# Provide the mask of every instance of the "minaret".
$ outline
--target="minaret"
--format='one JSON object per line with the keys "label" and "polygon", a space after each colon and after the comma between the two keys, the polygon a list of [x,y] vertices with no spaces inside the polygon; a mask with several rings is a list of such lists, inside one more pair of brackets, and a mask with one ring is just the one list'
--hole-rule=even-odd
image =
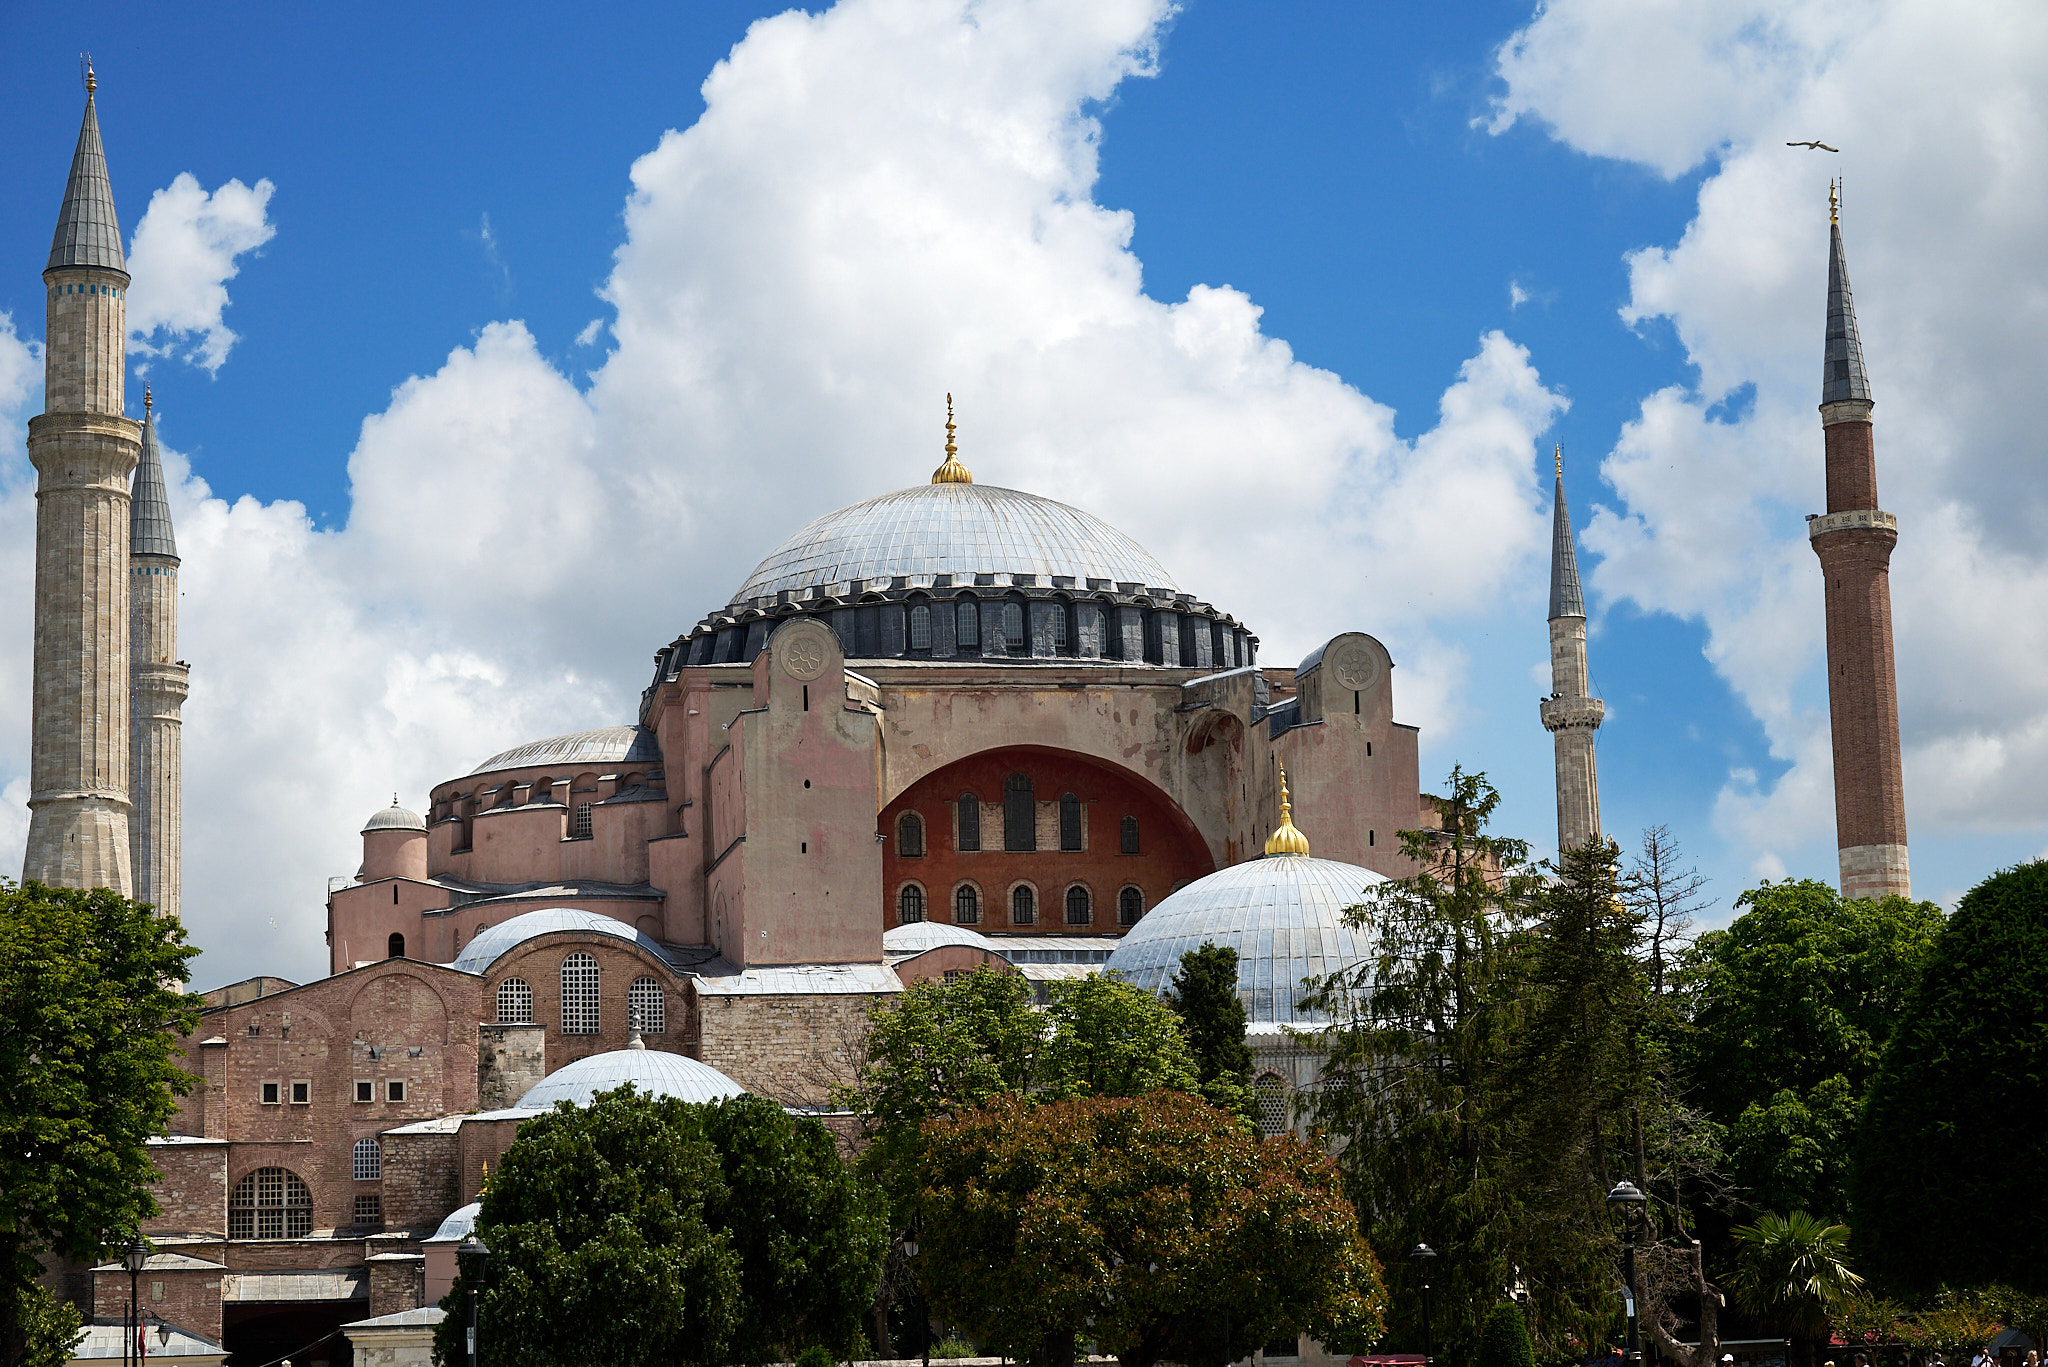
{"label": "minaret", "polygon": [[179,915],[181,880],[181,708],[188,691],[188,667],[177,658],[178,576],[179,565],[153,413],[153,397],[147,389],[140,459],[132,488],[130,524],[130,633],[133,778],[130,840],[135,900],[152,903],[163,916]]}
{"label": "minaret", "polygon": [[38,473],[29,833],[22,877],[55,886],[131,889],[129,831],[130,678],[128,653],[129,479],[139,460],[141,426],[124,415],[125,297],[129,281],[93,100],[96,83],[88,71],[88,99],[44,279],[47,286],[45,412],[29,421],[28,451]]}
{"label": "minaret", "polygon": [[1556,452],[1556,480],[1554,488],[1553,547],[1550,581],[1549,632],[1553,694],[1539,706],[1542,723],[1554,736],[1559,852],[1583,848],[1601,836],[1595,745],[1596,734],[1604,718],[1604,702],[1590,695],[1586,640],[1586,613],[1562,477],[1561,446]]}
{"label": "minaret", "polygon": [[1829,286],[1821,413],[1825,445],[1827,513],[1809,518],[1809,538],[1823,568],[1827,657],[1841,888],[1844,898],[1911,896],[1887,563],[1897,540],[1897,518],[1878,507],[1870,397],[1838,221],[1838,196],[1831,185]]}

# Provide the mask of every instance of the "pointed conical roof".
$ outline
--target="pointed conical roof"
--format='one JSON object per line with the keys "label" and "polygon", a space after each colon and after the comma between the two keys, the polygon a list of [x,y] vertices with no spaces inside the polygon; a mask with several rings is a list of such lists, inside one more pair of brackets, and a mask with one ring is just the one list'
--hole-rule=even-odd
{"label": "pointed conical roof", "polygon": [[89,95],[46,270],[67,267],[94,267],[125,271],[125,257],[93,99]]}
{"label": "pointed conical roof", "polygon": [[1586,614],[1572,531],[1560,469],[1554,488],[1553,549],[1550,583],[1549,620],[1565,617],[1585,617]]}
{"label": "pointed conical roof", "polygon": [[147,410],[141,441],[141,451],[131,491],[131,555],[153,555],[177,559],[177,553],[152,408]]}
{"label": "pointed conical roof", "polygon": [[1871,398],[1861,348],[1839,225],[1832,221],[1826,336],[1821,404],[1857,400],[1869,402]]}

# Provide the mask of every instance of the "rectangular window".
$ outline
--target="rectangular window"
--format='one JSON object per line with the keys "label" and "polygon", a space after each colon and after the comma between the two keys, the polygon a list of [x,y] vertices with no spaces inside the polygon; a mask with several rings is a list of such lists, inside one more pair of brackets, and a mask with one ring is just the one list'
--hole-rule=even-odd
{"label": "rectangular window", "polygon": [[386,1087],[387,1101],[394,1103],[403,1103],[406,1098],[406,1083],[401,1080],[387,1080]]}
{"label": "rectangular window", "polygon": [[981,847],[981,812],[979,799],[974,794],[965,794],[957,801],[957,830],[956,849],[963,852],[979,851]]}
{"label": "rectangular window", "polygon": [[1064,655],[1068,653],[1068,626],[1065,607],[1061,604],[1055,604],[1052,610],[1051,633],[1054,653]]}
{"label": "rectangular window", "polygon": [[275,1105],[280,1104],[281,1083],[275,1081],[266,1081],[261,1083],[261,1104],[268,1105]]}
{"label": "rectangular window", "polygon": [[576,804],[572,825],[571,838],[578,839],[591,839],[593,834],[592,815],[593,804],[587,802]]}
{"label": "rectangular window", "polygon": [[360,1103],[374,1103],[374,1080],[356,1080],[355,1085],[355,1102]]}
{"label": "rectangular window", "polygon": [[375,1194],[364,1194],[354,1197],[353,1224],[358,1227],[381,1228],[383,1222],[380,1196]]}
{"label": "rectangular window", "polygon": [[304,1080],[293,1080],[290,1085],[290,1097],[292,1105],[306,1105],[310,1103],[310,1081]]}

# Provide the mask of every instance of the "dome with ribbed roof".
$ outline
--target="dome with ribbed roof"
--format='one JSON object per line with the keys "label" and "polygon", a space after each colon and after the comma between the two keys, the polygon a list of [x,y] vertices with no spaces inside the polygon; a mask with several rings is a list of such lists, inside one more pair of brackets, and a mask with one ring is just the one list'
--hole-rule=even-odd
{"label": "dome with ribbed roof", "polygon": [[512,769],[561,764],[658,764],[662,758],[656,738],[652,730],[638,725],[601,728],[528,742],[490,757],[470,772],[477,775]]}
{"label": "dome with ribbed roof", "polygon": [[607,1052],[579,1059],[553,1072],[521,1097],[517,1106],[522,1109],[545,1109],[565,1100],[578,1107],[588,1106],[595,1095],[631,1083],[638,1091],[656,1096],[669,1096],[693,1103],[707,1103],[744,1095],[746,1091],[717,1069],[682,1055],[639,1047]]}
{"label": "dome with ribbed roof", "polygon": [[450,965],[455,969],[472,973],[484,973],[499,957],[529,940],[551,933],[583,931],[608,935],[633,942],[659,960],[669,962],[660,945],[634,927],[607,915],[577,908],[553,907],[527,912],[486,929],[475,936]]}
{"label": "dome with ribbed roof", "polygon": [[365,823],[362,829],[363,834],[385,830],[407,830],[425,832],[427,823],[422,815],[402,807],[394,797],[392,804],[372,815]]}

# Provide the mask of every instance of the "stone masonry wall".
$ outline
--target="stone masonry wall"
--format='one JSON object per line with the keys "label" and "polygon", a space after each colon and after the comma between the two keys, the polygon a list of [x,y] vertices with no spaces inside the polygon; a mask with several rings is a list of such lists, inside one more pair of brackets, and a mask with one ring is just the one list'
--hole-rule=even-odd
{"label": "stone masonry wall", "polygon": [[150,1189],[160,1208],[159,1214],[144,1223],[142,1232],[151,1237],[167,1234],[197,1234],[226,1235],[226,1181],[229,1146],[226,1142],[198,1143],[172,1142],[151,1144],[148,1156],[161,1175]]}
{"label": "stone masonry wall", "polygon": [[851,1081],[850,1051],[865,1035],[874,996],[853,994],[783,996],[751,995],[705,996],[701,1006],[702,1034],[700,1060],[720,1070],[744,1088],[786,1104],[825,1105],[832,1085]]}
{"label": "stone masonry wall", "polygon": [[[158,1320],[219,1343],[222,1327],[221,1268],[211,1264],[182,1268],[146,1268],[134,1286],[138,1311],[149,1321]],[[127,1272],[120,1270],[96,1270],[93,1274],[92,1314],[95,1319],[121,1322],[127,1314],[131,1287]]]}

